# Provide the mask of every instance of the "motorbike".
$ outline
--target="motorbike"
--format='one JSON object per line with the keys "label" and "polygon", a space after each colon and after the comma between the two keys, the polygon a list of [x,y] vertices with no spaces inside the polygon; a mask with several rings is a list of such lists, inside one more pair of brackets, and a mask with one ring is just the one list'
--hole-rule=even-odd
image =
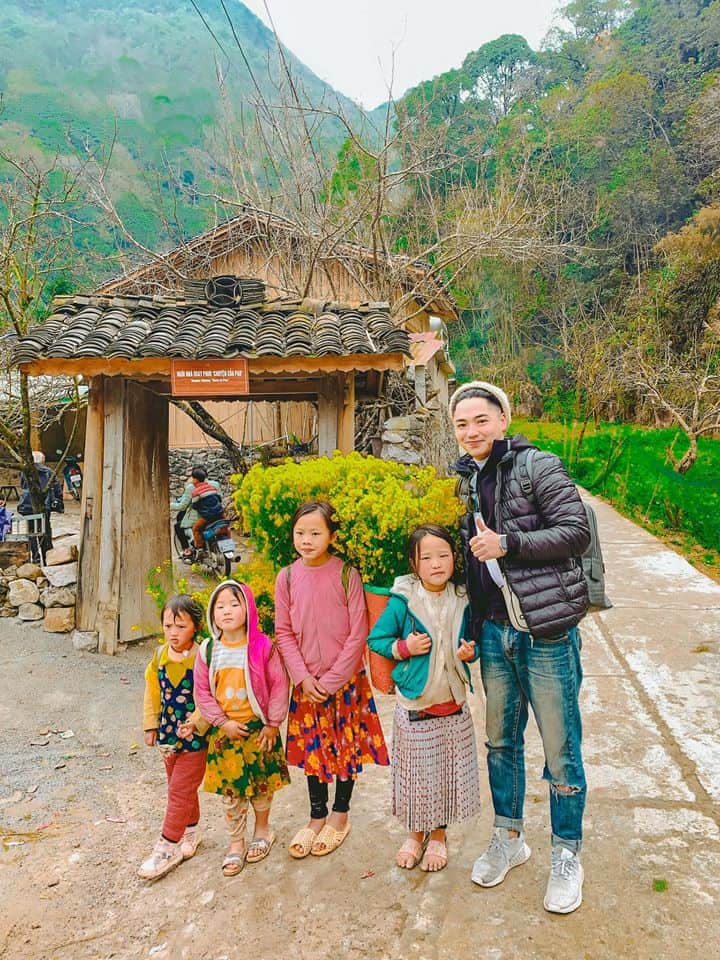
{"label": "motorbike", "polygon": [[[78,462],[82,455],[78,454],[77,456],[71,455],[67,455],[63,469],[63,477],[67,490],[75,501],[79,501],[81,497],[83,478],[82,471],[79,462]],[[61,455],[62,451],[59,450],[56,452]]]}
{"label": "motorbike", "polygon": [[199,565],[212,575],[218,578],[222,575],[226,578],[230,576],[232,563],[235,559],[235,544],[232,539],[227,520],[221,519],[208,524],[202,531],[204,545],[203,549],[198,550],[193,547],[191,536],[189,542],[192,552],[190,556],[183,556],[186,548],[184,544],[177,524],[174,529],[174,539],[177,552],[187,563]]}

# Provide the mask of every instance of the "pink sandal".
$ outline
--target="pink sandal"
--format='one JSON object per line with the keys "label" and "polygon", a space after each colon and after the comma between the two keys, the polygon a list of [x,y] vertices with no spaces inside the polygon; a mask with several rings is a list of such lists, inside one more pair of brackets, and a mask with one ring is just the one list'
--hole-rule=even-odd
{"label": "pink sandal", "polygon": [[[396,854],[396,865],[403,869],[413,869],[422,860],[425,844],[411,837],[408,837]],[[402,855],[407,855],[410,859],[400,864],[399,859]]]}
{"label": "pink sandal", "polygon": [[[438,872],[446,867],[448,860],[446,842],[435,840],[430,840],[427,844],[420,868],[425,872]],[[428,859],[432,857],[436,858],[440,862],[438,866],[434,867],[430,867]]]}

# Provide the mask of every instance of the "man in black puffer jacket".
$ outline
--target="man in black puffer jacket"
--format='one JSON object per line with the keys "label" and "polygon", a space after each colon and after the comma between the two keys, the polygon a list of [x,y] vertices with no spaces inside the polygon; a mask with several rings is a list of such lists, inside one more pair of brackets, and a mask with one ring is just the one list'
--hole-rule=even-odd
{"label": "man in black puffer jacket", "polygon": [[468,509],[461,526],[469,595],[481,654],[481,669],[486,698],[487,763],[495,815],[493,836],[485,853],[475,863],[471,879],[486,888],[501,883],[510,869],[527,861],[531,851],[524,838],[523,811],[525,786],[524,733],[530,704],[541,732],[545,756],[544,778],[549,781],[552,836],[551,867],[543,906],[553,913],[571,913],[582,903],[583,870],[579,859],[586,788],[581,749],[581,724],[578,696],[582,675],[578,623],[588,608],[587,588],[579,558],[591,540],[585,511],[576,488],[558,457],[540,450],[534,455],[532,494],[524,492],[520,469],[530,443],[520,435],[505,437],[512,415],[507,395],[493,383],[475,382],[460,387],[450,399],[450,413],[458,442],[467,453],[457,462],[458,492]]}

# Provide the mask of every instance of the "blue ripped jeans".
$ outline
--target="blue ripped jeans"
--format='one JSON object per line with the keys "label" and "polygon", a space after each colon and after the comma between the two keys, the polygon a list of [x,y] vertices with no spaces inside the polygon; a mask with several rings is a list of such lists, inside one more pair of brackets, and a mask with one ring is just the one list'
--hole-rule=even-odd
{"label": "blue ripped jeans", "polygon": [[[495,826],[522,831],[525,787],[524,733],[528,718],[528,703],[532,708],[541,735],[545,757],[544,778],[550,783],[550,808],[553,845],[564,846],[574,852],[579,851],[582,843],[582,820],[586,796],[586,784],[581,751],[582,732],[578,698],[582,677],[578,628],[551,640],[534,638],[504,623],[488,620],[483,623],[480,642],[482,679],[486,697],[487,764],[495,815]],[[569,788],[562,792],[557,786]]]}

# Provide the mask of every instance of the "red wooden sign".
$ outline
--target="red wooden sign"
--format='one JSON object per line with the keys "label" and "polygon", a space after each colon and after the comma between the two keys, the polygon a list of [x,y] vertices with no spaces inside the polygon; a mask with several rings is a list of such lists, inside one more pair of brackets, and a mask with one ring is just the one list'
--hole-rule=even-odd
{"label": "red wooden sign", "polygon": [[249,380],[247,358],[234,358],[229,360],[215,359],[195,360],[175,359],[171,360],[171,391],[173,396],[189,397],[196,396],[226,396],[236,394],[245,394],[249,392]]}

